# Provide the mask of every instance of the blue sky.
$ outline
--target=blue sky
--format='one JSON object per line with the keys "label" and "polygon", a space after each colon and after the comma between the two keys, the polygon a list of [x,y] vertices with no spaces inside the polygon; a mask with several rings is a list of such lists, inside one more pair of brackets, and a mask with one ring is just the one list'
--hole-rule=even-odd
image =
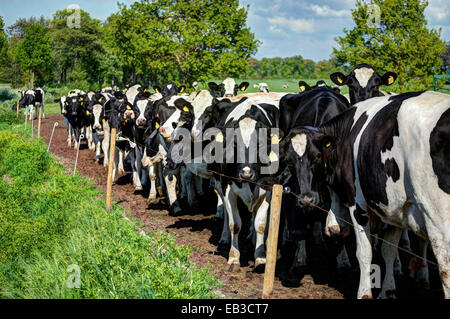
{"label": "blue sky", "polygon": [[[258,51],[256,58],[280,56],[284,57],[298,55],[317,61],[329,58],[335,44],[334,37],[341,35],[344,27],[349,28],[353,26],[350,11],[357,0],[239,0],[243,6],[250,5],[248,24],[258,39],[263,42]],[[17,18],[43,15],[50,18],[55,11],[68,7],[71,4],[77,4],[84,10],[90,13],[95,18],[104,20],[113,12],[117,11],[117,0],[0,0],[0,14],[4,19],[7,26],[11,25]],[[425,12],[429,27],[435,28],[442,27],[441,37],[450,42],[450,0],[429,0],[429,5]],[[130,4],[134,0],[120,0],[121,3]]]}

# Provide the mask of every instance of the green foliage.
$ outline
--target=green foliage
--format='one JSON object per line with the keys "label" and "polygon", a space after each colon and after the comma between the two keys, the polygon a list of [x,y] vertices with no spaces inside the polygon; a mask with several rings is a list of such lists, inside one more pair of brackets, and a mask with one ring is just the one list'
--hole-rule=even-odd
{"label": "green foliage", "polygon": [[[212,298],[211,290],[218,284],[207,267],[199,268],[188,259],[192,249],[174,244],[174,236],[161,233],[150,233],[148,238],[140,235],[136,230],[136,226],[123,218],[123,209],[116,204],[108,214],[104,208],[104,200],[99,196],[100,192],[86,180],[78,176],[65,175],[63,166],[55,161],[46,151],[46,145],[42,142],[31,141],[9,130],[0,131],[0,218],[0,298]],[[68,270],[68,265],[79,265],[81,273],[81,288],[69,288],[67,282],[71,274]]]}
{"label": "green foliage", "polygon": [[7,55],[7,47],[8,45],[7,38],[6,34],[4,30],[4,24],[3,19],[0,15],[0,62],[2,62],[6,59]]}
{"label": "green foliage", "polygon": [[8,87],[3,87],[5,88],[0,88],[0,101],[13,100],[18,98],[19,96],[12,90]]}
{"label": "green foliage", "polygon": [[356,26],[351,30],[344,29],[344,36],[336,38],[338,47],[333,49],[333,53],[338,62],[343,65],[348,64],[354,66],[359,63],[369,63],[380,73],[391,71],[397,72],[399,76],[391,90],[401,92],[416,90],[430,89],[432,84],[432,74],[436,72],[442,64],[440,56],[445,49],[445,44],[440,38],[440,30],[428,29],[424,11],[429,2],[418,0],[372,0],[368,3],[379,5],[381,14],[380,27],[372,27],[369,22],[368,4],[362,1],[358,0],[352,14]]}
{"label": "green foliage", "polygon": [[50,37],[45,28],[37,24],[33,24],[28,26],[25,31],[23,40],[19,43],[17,51],[16,60],[24,70],[29,71],[30,77],[30,86],[34,86],[34,75],[37,75],[37,79],[41,83],[45,82],[48,73],[51,68],[51,48]]}
{"label": "green foliage", "polygon": [[122,5],[119,12],[111,16],[106,30],[108,42],[129,70],[134,71],[138,74],[150,74],[158,82],[181,77],[181,81],[189,85],[194,81],[201,81],[213,76],[230,76],[235,77],[246,72],[248,68],[247,59],[255,53],[259,43],[246,25],[248,11],[239,5],[239,0],[227,0],[223,1],[201,0],[196,1],[184,0],[157,0],[152,2],[146,1],[134,2],[129,8]]}

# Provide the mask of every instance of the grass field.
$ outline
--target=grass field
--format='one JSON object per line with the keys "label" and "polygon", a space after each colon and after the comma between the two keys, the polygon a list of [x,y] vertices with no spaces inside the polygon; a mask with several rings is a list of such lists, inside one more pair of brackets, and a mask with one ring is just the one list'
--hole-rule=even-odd
{"label": "grass field", "polygon": [[[65,168],[46,151],[46,145],[41,140],[33,139],[23,131],[22,119],[16,119],[16,114],[8,109],[9,102],[0,105],[0,298],[148,298],[214,298],[213,291],[219,284],[209,266],[199,268],[188,259],[194,248],[174,244],[175,237],[166,233],[152,232],[145,237],[136,232],[141,226],[135,221],[126,220],[123,208],[119,205],[114,205],[110,213],[106,212],[103,193],[92,186],[90,181],[80,176],[65,175]],[[80,285],[77,289],[77,277]]]}

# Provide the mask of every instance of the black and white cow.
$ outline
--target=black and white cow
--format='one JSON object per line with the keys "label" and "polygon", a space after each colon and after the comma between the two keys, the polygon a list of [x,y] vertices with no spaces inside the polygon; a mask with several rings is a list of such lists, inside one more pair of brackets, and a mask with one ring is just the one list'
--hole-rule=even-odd
{"label": "black and white cow", "polygon": [[240,254],[238,242],[239,233],[242,227],[242,223],[236,200],[240,198],[254,217],[254,227],[256,231],[255,260],[255,268],[265,264],[265,252],[264,237],[266,229],[267,212],[269,207],[269,201],[266,197],[266,190],[253,183],[274,173],[278,170],[278,157],[276,149],[279,145],[272,145],[272,141],[278,142],[278,125],[279,111],[276,106],[268,104],[258,104],[250,99],[246,99],[236,105],[227,109],[218,125],[223,130],[216,134],[214,142],[224,149],[223,164],[213,163],[208,165],[208,169],[225,175],[217,178],[220,182],[220,189],[223,196],[223,202],[228,218],[228,224],[231,235],[231,246],[228,261],[231,271],[239,270],[240,264]]}
{"label": "black and white cow", "polygon": [[78,148],[81,134],[86,127],[90,127],[89,119],[86,114],[86,106],[85,104],[86,94],[78,94],[74,93],[68,95],[66,99],[65,104],[67,112],[67,118],[71,127],[72,127],[75,139],[74,148]]}
{"label": "black and white cow", "polygon": [[[322,140],[317,144],[307,143],[308,137],[315,128],[348,109],[350,106],[346,99],[331,88],[325,85],[314,89],[310,89],[298,94],[288,94],[280,100],[280,129],[285,135],[280,145],[280,151],[282,171],[279,183],[299,196],[298,198],[291,195],[284,196],[282,213],[285,220],[286,234],[286,240],[295,242],[304,248],[304,240],[312,236],[312,223],[319,222],[325,226],[325,232],[332,232],[337,231],[339,227],[332,214],[326,214],[308,205],[311,204],[322,207],[328,211],[331,205],[331,201],[329,192],[318,176],[314,176],[313,171],[318,175],[324,170],[324,160],[321,156],[321,151],[329,141]],[[299,253],[305,257],[305,249],[300,249]],[[335,254],[331,260],[336,261]],[[340,248],[333,252],[338,253]],[[300,258],[305,261],[306,257]],[[338,266],[342,267],[343,262]]]}
{"label": "black and white cow", "polygon": [[254,84],[254,88],[256,88],[261,92],[265,93],[269,93],[269,87],[267,83],[257,83],[259,84]]}
{"label": "black and white cow", "polygon": [[371,65],[367,64],[358,64],[350,74],[346,76],[340,72],[336,72],[330,75],[330,79],[337,85],[340,86],[347,85],[349,88],[349,95],[351,106],[357,103],[373,97],[377,97],[385,95],[378,88],[383,85],[389,86],[393,84],[397,78],[397,74],[394,72],[387,72],[381,76],[375,71]]}
{"label": "black and white cow", "polygon": [[325,81],[321,80],[318,80],[315,85],[311,86],[306,83],[305,81],[299,81],[299,85],[300,93],[303,92],[315,89],[319,87],[327,87],[331,89],[337,93],[340,93],[340,91],[339,87],[331,87],[327,85]]}
{"label": "black and white cow", "polygon": [[56,99],[53,101],[60,104],[60,111],[63,116],[65,122],[68,135],[67,142],[69,147],[71,147],[72,139],[72,128],[69,122],[67,117],[67,113],[66,96],[63,96],[58,99]]}
{"label": "black and white cow", "polygon": [[[21,98],[19,101],[19,107],[22,108],[26,107],[26,114],[29,115],[29,119],[31,120],[35,111],[35,107],[36,109],[36,114],[38,113],[37,109],[43,106],[44,100],[44,91],[40,88],[34,88],[36,89],[32,89],[21,92]],[[44,118],[44,114],[42,114],[43,116]]]}
{"label": "black and white cow", "polygon": [[238,91],[244,91],[248,88],[249,84],[248,82],[242,82],[240,85],[236,84],[235,80],[231,78],[227,78],[219,85],[214,82],[210,82],[209,81],[208,86],[210,89],[212,94],[217,98],[227,97],[229,98],[233,97],[237,95]]}
{"label": "black and white cow", "polygon": [[323,180],[332,190],[332,212],[344,218],[348,207],[351,222],[354,226],[357,245],[356,255],[360,268],[360,280],[357,298],[372,298],[370,275],[371,271],[372,251],[370,240],[370,220],[378,219],[389,225],[384,238],[392,244],[383,243],[381,252],[386,264],[386,275],[383,282],[381,297],[395,297],[395,282],[393,274],[393,265],[398,249],[390,244],[397,245],[403,228],[407,228],[426,240],[429,239],[438,263],[445,297],[450,299],[450,253],[448,249],[450,245],[450,174],[449,170],[450,112],[450,95],[433,92],[413,92],[392,96],[378,97],[360,103],[319,127],[317,132],[307,137],[308,143],[315,143],[325,139],[330,139],[330,146],[322,150],[321,159],[327,154],[327,171]]}

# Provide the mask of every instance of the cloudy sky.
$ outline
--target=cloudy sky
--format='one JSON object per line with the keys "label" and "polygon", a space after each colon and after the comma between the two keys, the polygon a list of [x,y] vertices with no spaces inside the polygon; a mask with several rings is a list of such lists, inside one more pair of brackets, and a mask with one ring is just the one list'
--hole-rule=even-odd
{"label": "cloudy sky", "polygon": [[[354,6],[356,0],[240,0],[241,4],[245,6],[250,5],[248,23],[257,38],[263,42],[255,58],[280,56],[285,57],[299,54],[306,58],[316,61],[329,58],[335,43],[334,37],[341,35],[344,27],[349,28],[353,26],[350,11]],[[0,0],[0,14],[4,19],[7,26],[12,24],[18,17],[43,16],[50,17],[56,11],[67,7],[74,2],[97,19],[105,20],[113,12],[117,11],[117,0]],[[450,0],[429,0],[429,5],[425,12],[429,27],[442,29],[441,37],[450,42]],[[120,3],[131,4],[134,0],[119,0]]]}

